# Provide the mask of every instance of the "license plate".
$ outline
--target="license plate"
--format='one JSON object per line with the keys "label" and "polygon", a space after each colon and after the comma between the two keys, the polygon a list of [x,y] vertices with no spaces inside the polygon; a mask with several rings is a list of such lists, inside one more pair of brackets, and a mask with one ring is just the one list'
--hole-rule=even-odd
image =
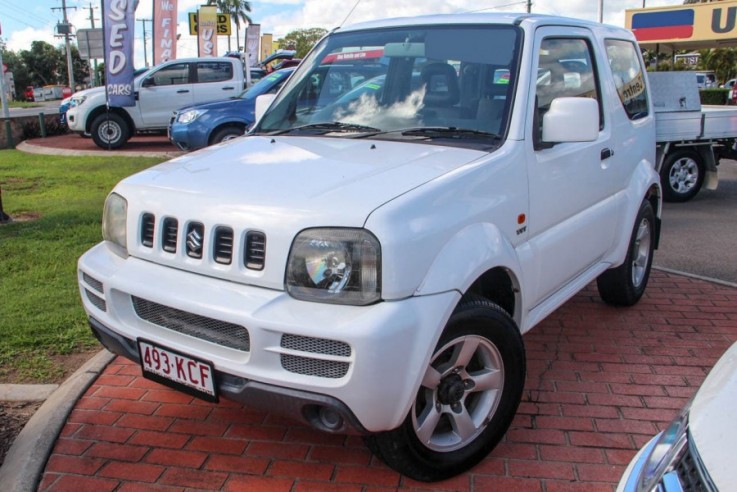
{"label": "license plate", "polygon": [[194,396],[208,401],[217,402],[218,398],[214,376],[214,372],[212,363],[195,358],[145,340],[139,339],[138,345],[143,376],[147,378]]}

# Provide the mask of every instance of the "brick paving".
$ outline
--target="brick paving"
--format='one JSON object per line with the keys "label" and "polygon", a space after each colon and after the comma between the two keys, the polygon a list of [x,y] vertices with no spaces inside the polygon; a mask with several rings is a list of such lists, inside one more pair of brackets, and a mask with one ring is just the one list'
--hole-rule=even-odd
{"label": "brick paving", "polygon": [[138,366],[118,357],[78,402],[66,424],[47,463],[39,490],[109,491],[209,489],[277,492],[402,490],[515,491],[612,491],[635,451],[666,425],[696,390],[720,355],[737,339],[737,289],[654,270],[645,298],[634,308],[614,308],[601,303],[592,284],[525,336],[528,364],[526,388],[520,410],[503,442],[481,463],[468,473],[435,485],[415,482],[389,469],[370,454],[360,438],[324,434],[270,414],[251,411],[229,401],[212,405],[173,391],[142,378]]}

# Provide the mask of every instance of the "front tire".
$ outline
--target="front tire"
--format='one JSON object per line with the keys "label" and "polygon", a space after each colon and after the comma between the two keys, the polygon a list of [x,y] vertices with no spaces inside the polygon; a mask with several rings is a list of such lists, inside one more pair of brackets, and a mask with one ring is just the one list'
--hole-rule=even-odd
{"label": "front tire", "polygon": [[664,200],[670,202],[684,202],[693,198],[699,191],[703,183],[705,174],[705,168],[701,157],[695,152],[688,150],[681,150],[674,152],[665,158],[661,172],[661,178]]}
{"label": "front tire", "polygon": [[639,210],[631,237],[626,259],[624,263],[618,267],[607,270],[597,278],[597,285],[600,296],[604,301],[612,305],[629,306],[636,304],[644,293],[650,274],[653,256],[655,239],[655,216],[652,205],[649,201],[644,200]]}
{"label": "front tire", "polygon": [[97,115],[93,121],[91,128],[91,135],[96,145],[101,148],[106,149],[116,149],[121,147],[127,142],[130,137],[130,129],[126,121],[120,115],[113,113]]}
{"label": "front tire", "polygon": [[217,144],[221,142],[230,140],[244,135],[244,129],[233,126],[228,126],[218,130],[213,136],[210,143],[212,145]]}
{"label": "front tire", "polygon": [[494,303],[476,296],[464,296],[448,322],[425,371],[422,382],[409,413],[400,427],[394,430],[364,437],[368,447],[391,468],[413,479],[430,482],[446,479],[463,472],[480,462],[499,442],[511,423],[520,401],[525,381],[526,362],[522,337],[515,323],[507,313]]}

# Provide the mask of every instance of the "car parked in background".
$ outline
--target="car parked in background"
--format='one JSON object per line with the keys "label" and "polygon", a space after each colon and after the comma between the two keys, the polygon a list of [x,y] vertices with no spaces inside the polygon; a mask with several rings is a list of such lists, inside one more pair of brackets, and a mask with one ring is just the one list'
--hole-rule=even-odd
{"label": "car parked in background", "polygon": [[29,85],[30,86],[27,86],[23,94],[23,99],[27,102],[34,102],[34,87]]}
{"label": "car parked in background", "polygon": [[254,121],[255,100],[258,95],[276,93],[281,86],[295,69],[289,68],[272,73],[266,76],[257,83],[234,98],[186,107],[175,112],[170,122],[168,134],[171,141],[182,150],[194,150],[234,138],[243,134]]}
{"label": "car parked in background", "polygon": [[737,342],[725,352],[716,364],[694,397],[666,429],[651,440],[634,458],[627,469],[618,487],[618,492],[653,491],[701,491],[734,490],[735,479],[732,467],[737,448]]}

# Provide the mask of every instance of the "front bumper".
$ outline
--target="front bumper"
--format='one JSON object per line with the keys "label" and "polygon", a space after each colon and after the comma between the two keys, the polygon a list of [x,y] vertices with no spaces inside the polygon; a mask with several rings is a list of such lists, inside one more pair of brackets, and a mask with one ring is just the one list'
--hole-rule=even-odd
{"label": "front bumper", "polygon": [[[315,412],[324,407],[342,416],[348,427],[357,432],[377,432],[397,428],[406,416],[443,327],[460,297],[457,291],[361,307],[320,304],[295,300],[284,292],[249,286],[190,273],[131,257],[124,259],[111,252],[102,242],[80,258],[78,277],[83,303],[96,333],[108,348],[133,360],[137,359],[136,339],[143,338],[180,352],[211,361],[220,375],[220,389],[223,396],[304,420],[323,430],[346,432],[348,428],[332,429],[320,425]],[[151,319],[142,318],[134,305],[134,298],[172,310],[247,330],[248,350],[236,348],[166,327]]]}
{"label": "front bumper", "polygon": [[186,151],[196,150],[208,146],[209,128],[195,120],[189,124],[185,124],[174,122],[170,123],[168,130],[168,135],[171,142],[181,150]]}

